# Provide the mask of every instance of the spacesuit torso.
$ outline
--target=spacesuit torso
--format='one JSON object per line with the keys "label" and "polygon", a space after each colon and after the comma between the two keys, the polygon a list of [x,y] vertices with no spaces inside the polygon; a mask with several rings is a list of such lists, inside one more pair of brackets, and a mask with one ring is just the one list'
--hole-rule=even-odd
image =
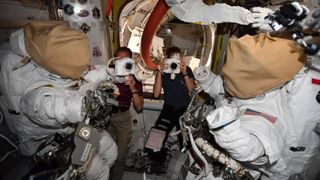
{"label": "spacesuit torso", "polygon": [[[218,112],[220,108],[229,107],[233,109],[237,112],[228,122],[228,118],[224,117],[219,118],[216,113],[211,113],[206,117],[210,129],[222,128],[217,124],[225,124],[221,121],[228,123],[234,120],[233,125],[224,127],[220,130],[211,132],[214,136],[218,144],[224,148],[230,153],[232,157],[240,161],[249,162],[257,167],[252,171],[254,176],[259,177],[253,171],[259,169],[267,174],[271,174],[271,171],[282,171],[285,167],[281,153],[286,136],[287,123],[284,119],[289,115],[288,109],[282,107],[287,107],[285,97],[280,89],[255,98],[245,100],[234,98],[231,102],[222,98],[221,93],[224,93],[220,76],[216,76],[217,79],[213,80],[216,84],[209,87],[210,91],[208,91],[202,86],[206,92],[212,96],[217,97],[216,101]],[[275,164],[270,170],[270,164],[275,163]]]}
{"label": "spacesuit torso", "polygon": [[319,135],[314,131],[316,126],[320,126],[320,105],[317,99],[317,97],[320,91],[320,83],[319,85],[320,76],[319,72],[305,68],[303,68],[295,77],[294,79],[287,84],[284,88],[286,91],[288,99],[289,110],[291,110],[292,118],[288,119],[288,133],[285,148],[283,152],[285,160],[288,166],[284,172],[284,176],[280,176],[279,178],[287,177],[287,175],[299,173],[305,178],[307,169],[310,168],[313,159],[318,152],[319,154],[320,140]]}
{"label": "spacesuit torso", "polygon": [[[76,123],[83,120],[81,114],[82,98],[84,97],[87,90],[93,90],[101,80],[108,78],[106,72],[102,67],[91,71],[84,78],[85,80],[82,84],[78,82],[68,79],[64,79],[45,70],[39,67],[31,60],[30,62],[20,65],[20,67],[11,68],[7,77],[2,78],[3,86],[8,88],[3,92],[8,98],[9,102],[12,106],[8,110],[10,118],[8,122],[10,129],[19,136],[21,150],[23,154],[28,155],[34,154],[40,144],[56,133],[70,133],[71,129],[67,126],[67,123]],[[10,61],[11,63],[15,61],[18,65],[21,60],[21,57],[10,52],[9,53],[2,63],[2,68],[10,68],[5,66]],[[73,86],[78,83],[78,87]]]}
{"label": "spacesuit torso", "polygon": [[[320,77],[319,73],[314,71],[304,68],[292,80],[283,87],[253,98],[245,100],[236,98],[233,98],[231,102],[221,97],[224,91],[221,77],[211,74],[211,78],[205,83],[201,84],[202,88],[213,97],[216,97],[218,108],[207,116],[207,120],[212,133],[218,144],[227,150],[236,160],[243,161],[248,161],[270,176],[262,175],[262,179],[286,179],[293,174],[304,174],[309,167],[313,158],[319,150],[319,136],[314,132],[314,128],[319,124],[320,110],[319,102],[316,99],[317,95],[320,90],[320,85],[318,84]],[[229,119],[214,111],[220,111],[219,106],[222,107],[228,106],[237,109],[237,114]],[[236,120],[229,125],[222,127],[222,130],[214,131],[220,124],[229,124],[232,120]],[[260,141],[254,141],[255,137]],[[263,146],[263,152],[259,152]]]}
{"label": "spacesuit torso", "polygon": [[[70,134],[75,130],[70,127],[70,123],[77,123],[83,121],[81,114],[82,100],[87,90],[92,90],[103,80],[107,79],[107,74],[104,66],[97,66],[86,74],[82,83],[68,79],[64,79],[45,70],[37,66],[32,60],[25,64],[21,63],[22,57],[15,54],[8,49],[7,53],[2,54],[1,71],[0,81],[2,94],[0,104],[2,109],[5,113],[7,123],[11,131],[19,136],[19,146],[20,150],[23,155],[33,155],[38,149],[41,144],[57,133],[64,134]],[[109,175],[109,169],[117,158],[117,148],[115,143],[108,133],[102,132],[100,136],[99,145],[96,154],[91,160],[91,164],[86,171],[86,177],[89,179],[108,179]]]}

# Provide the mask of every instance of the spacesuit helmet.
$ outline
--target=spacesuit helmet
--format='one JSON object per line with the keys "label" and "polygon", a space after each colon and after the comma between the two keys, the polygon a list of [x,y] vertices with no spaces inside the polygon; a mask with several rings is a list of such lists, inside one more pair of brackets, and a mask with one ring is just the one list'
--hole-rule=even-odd
{"label": "spacesuit helmet", "polygon": [[230,39],[227,51],[227,59],[222,71],[222,75],[228,92],[233,96],[243,99],[251,98],[262,94],[282,86],[285,83],[290,80],[301,70],[304,65],[305,59],[302,48],[295,42],[291,40],[281,38],[273,37],[263,33],[254,36],[246,35],[238,39]]}
{"label": "spacesuit helmet", "polygon": [[52,73],[60,76],[64,78],[67,78],[75,80],[80,78],[88,68],[90,63],[89,54],[89,42],[87,36],[82,32],[78,30],[70,28],[65,24],[59,24],[53,23],[49,21],[35,21],[27,24],[24,28],[24,37],[25,47],[28,53],[31,57],[39,66]]}

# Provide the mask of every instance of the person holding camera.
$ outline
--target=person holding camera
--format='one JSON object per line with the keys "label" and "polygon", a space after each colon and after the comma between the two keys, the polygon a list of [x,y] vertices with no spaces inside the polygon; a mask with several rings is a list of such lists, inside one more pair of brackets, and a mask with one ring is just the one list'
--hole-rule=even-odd
{"label": "person holding camera", "polygon": [[[143,96],[142,83],[136,79],[134,75],[130,74],[125,78],[124,82],[119,82],[115,83],[119,90],[120,94],[118,98],[119,105],[113,107],[113,113],[110,119],[110,125],[107,130],[109,132],[115,135],[115,140],[118,147],[118,156],[116,161],[114,165],[111,170],[110,180],[118,180],[122,179],[125,167],[126,160],[128,151],[128,145],[131,139],[132,132],[131,125],[132,127],[131,115],[129,110],[132,102],[134,108],[137,113],[141,113],[143,106]],[[120,61],[126,58],[132,58],[132,52],[129,48],[125,47],[121,47],[116,50],[115,57],[117,57],[116,61]]]}
{"label": "person holding camera", "polygon": [[[181,50],[177,47],[171,47],[166,50],[167,59],[160,64],[155,78],[155,82],[153,88],[153,94],[155,98],[159,98],[161,94],[162,87],[164,91],[164,103],[163,108],[155,124],[155,129],[160,129],[166,131],[166,137],[163,142],[163,146],[164,146],[168,135],[175,126],[178,130],[180,129],[179,120],[180,116],[185,112],[188,105],[190,101],[190,96],[192,91],[195,86],[194,76],[190,67],[187,66],[185,62],[181,57]],[[161,155],[156,157],[163,162],[165,161],[166,151],[162,146]],[[179,142],[182,146],[182,138],[183,137],[179,136]],[[176,67],[179,69],[174,69]],[[171,74],[175,74],[174,76]]]}

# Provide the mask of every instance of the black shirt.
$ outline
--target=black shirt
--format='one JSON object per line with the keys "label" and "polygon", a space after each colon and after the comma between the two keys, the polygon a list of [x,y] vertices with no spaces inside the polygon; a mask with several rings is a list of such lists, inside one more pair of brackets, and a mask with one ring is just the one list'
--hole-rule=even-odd
{"label": "black shirt", "polygon": [[[186,107],[189,104],[190,100],[190,96],[188,92],[188,89],[186,85],[184,77],[181,72],[180,73],[176,75],[175,79],[173,81],[170,77],[170,74],[164,73],[162,76],[162,84],[164,91],[164,103],[173,107],[182,108]],[[194,76],[190,67],[187,67],[187,73],[190,78],[194,79]]]}

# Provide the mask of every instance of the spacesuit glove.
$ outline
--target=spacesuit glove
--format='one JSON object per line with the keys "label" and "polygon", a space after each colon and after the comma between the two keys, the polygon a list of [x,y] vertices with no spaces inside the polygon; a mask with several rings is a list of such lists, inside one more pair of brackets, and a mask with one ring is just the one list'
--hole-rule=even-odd
{"label": "spacesuit glove", "polygon": [[307,20],[305,23],[305,25],[306,25],[310,28],[317,32],[320,32],[320,9],[317,9],[312,15],[312,19]]}
{"label": "spacesuit glove", "polygon": [[270,23],[267,17],[275,12],[271,10],[271,9],[259,7],[254,7],[251,9],[253,17],[253,23],[252,21],[251,25],[253,28],[257,28],[262,31],[268,32],[272,32],[274,31],[269,24]]}

